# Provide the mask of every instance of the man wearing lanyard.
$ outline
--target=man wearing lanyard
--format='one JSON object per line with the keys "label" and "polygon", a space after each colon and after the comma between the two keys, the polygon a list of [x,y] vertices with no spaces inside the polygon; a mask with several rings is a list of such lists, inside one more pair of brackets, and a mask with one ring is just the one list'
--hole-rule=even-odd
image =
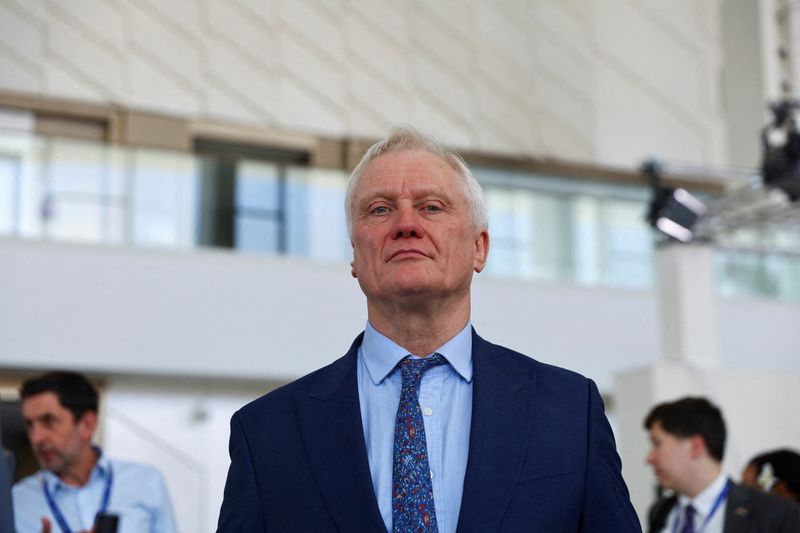
{"label": "man wearing lanyard", "polygon": [[170,502],[162,476],[152,467],[108,459],[91,441],[97,425],[98,395],[96,390],[83,375],[69,372],[52,372],[25,382],[21,389],[22,411],[32,449],[42,468],[39,472],[20,481],[13,488],[13,502],[17,533],[70,533],[91,530],[98,514],[114,514],[119,518],[118,533],[174,533],[176,529]]}
{"label": "man wearing lanyard", "polygon": [[661,487],[674,493],[670,496],[659,499],[650,509],[648,517],[648,530],[652,533],[752,533],[760,532],[800,533],[800,514],[790,503],[752,490],[732,482],[722,471],[721,464],[723,458],[726,435],[725,424],[720,410],[705,398],[688,397],[671,402],[663,403],[653,408],[645,419],[644,426],[648,430],[652,448],[645,460],[651,465]]}

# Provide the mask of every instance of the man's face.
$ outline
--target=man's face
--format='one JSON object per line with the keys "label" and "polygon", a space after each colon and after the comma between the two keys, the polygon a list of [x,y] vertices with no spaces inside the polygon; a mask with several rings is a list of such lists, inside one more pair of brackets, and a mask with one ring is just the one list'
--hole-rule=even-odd
{"label": "man's face", "polygon": [[646,462],[652,467],[655,475],[662,487],[685,493],[685,487],[692,476],[692,443],[690,438],[678,437],[664,430],[660,422],[656,421],[649,430],[649,436],[651,443],[651,449],[646,458]]}
{"label": "man's face", "polygon": [[369,301],[392,301],[419,296],[427,298],[433,297],[468,296],[473,271],[480,272],[485,264],[488,251],[488,232],[474,228],[461,177],[439,157],[424,151],[402,150],[381,155],[370,163],[363,173],[354,193],[352,212],[353,228],[352,243],[354,257],[351,270]]}
{"label": "man's face", "polygon": [[22,412],[28,436],[34,453],[42,468],[49,470],[59,475],[68,470],[74,463],[87,446],[91,446],[91,440],[97,419],[92,412],[86,412],[77,422],[71,412],[60,404],[58,397],[54,392],[45,392],[24,399],[22,403]]}

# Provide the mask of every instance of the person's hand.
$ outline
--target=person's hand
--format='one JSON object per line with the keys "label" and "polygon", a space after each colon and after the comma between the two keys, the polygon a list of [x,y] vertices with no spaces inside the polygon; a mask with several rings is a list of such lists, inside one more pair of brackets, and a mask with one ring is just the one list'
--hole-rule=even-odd
{"label": "person's hand", "polygon": [[41,533],[51,533],[52,529],[51,524],[48,518],[42,516],[41,520],[42,524],[42,528]]}

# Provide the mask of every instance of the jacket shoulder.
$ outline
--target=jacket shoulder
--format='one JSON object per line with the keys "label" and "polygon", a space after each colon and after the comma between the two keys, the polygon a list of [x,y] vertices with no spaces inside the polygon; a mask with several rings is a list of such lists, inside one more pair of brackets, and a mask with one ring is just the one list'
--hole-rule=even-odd
{"label": "jacket shoulder", "polygon": [[551,380],[561,385],[568,385],[585,387],[589,379],[577,372],[561,367],[542,362],[532,357],[503,346],[492,343],[475,334],[473,338],[473,352],[478,351],[493,359],[502,367],[515,374],[529,374],[536,375],[539,379]]}
{"label": "jacket shoulder", "polygon": [[731,482],[729,501],[729,507],[726,512],[726,519],[734,520],[746,517],[752,513],[752,521],[763,531],[800,531],[800,512],[795,504],[788,500]]}

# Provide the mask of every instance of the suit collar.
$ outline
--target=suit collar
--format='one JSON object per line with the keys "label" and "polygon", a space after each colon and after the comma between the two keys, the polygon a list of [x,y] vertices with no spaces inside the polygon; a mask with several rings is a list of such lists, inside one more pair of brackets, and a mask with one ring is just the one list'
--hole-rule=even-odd
{"label": "suit collar", "polygon": [[355,341],[346,355],[316,375],[316,380],[309,389],[308,396],[298,401],[298,417],[303,440],[315,480],[331,516],[341,531],[386,532],[385,526],[382,520],[373,490],[365,444],[358,397],[356,363],[358,347],[362,341],[363,333]]}
{"label": "suit collar", "polygon": [[525,451],[532,425],[535,391],[535,373],[515,373],[503,358],[505,354],[478,336],[473,329],[473,361],[474,369],[473,392],[473,404],[468,461],[458,525],[458,532],[478,531],[492,531],[498,528],[515,489],[525,457]]}

